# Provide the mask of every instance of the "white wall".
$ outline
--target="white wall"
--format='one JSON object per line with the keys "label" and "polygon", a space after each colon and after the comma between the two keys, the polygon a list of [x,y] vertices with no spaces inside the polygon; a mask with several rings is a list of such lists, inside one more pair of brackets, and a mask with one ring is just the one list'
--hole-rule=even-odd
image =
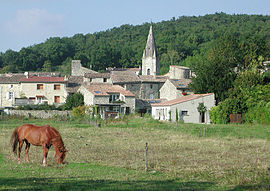
{"label": "white wall", "polygon": [[[169,120],[169,111],[171,111],[171,119],[172,121],[176,121],[176,108],[178,111],[178,116],[179,121],[181,121],[185,123],[200,123],[200,113],[196,110],[199,105],[199,103],[204,103],[205,107],[206,105],[207,110],[205,114],[205,123],[210,123],[209,111],[214,105],[215,107],[215,101],[214,94],[211,94],[206,96],[189,101],[184,102],[170,106],[153,106],[152,109],[152,116],[154,119],[163,120]],[[187,115],[185,116],[181,116],[181,111],[187,111]]]}

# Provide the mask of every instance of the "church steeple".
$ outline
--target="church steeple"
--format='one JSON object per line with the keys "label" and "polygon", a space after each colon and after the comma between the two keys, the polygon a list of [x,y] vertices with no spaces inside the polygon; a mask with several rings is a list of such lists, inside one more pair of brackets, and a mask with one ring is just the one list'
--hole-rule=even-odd
{"label": "church steeple", "polygon": [[152,31],[152,26],[151,24],[150,28],[147,41],[146,46],[143,53],[142,62],[142,75],[158,75],[159,73],[159,61],[156,47],[153,30]]}

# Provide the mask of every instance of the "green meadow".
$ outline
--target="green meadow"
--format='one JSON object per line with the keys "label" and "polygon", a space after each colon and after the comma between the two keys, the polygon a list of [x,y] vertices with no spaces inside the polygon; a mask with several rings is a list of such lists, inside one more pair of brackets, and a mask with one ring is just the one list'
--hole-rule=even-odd
{"label": "green meadow", "polygon": [[[88,119],[74,119],[64,120],[55,118],[47,120],[20,118],[1,118],[0,123],[0,190],[270,190],[270,126],[257,124],[225,125],[202,125],[161,122],[154,120],[149,117],[130,116],[122,120],[112,120],[102,121],[101,125],[96,125]],[[12,153],[9,141],[14,128],[25,123],[30,123],[38,125],[49,124],[58,129],[68,150],[64,165],[58,165],[54,158],[54,148],[49,149],[48,166],[44,168],[42,164],[43,153],[41,147],[31,146],[29,151],[30,163],[26,162],[23,149],[21,157],[23,162],[18,165],[16,156]],[[147,171],[145,171],[145,146],[148,142],[147,163]]]}

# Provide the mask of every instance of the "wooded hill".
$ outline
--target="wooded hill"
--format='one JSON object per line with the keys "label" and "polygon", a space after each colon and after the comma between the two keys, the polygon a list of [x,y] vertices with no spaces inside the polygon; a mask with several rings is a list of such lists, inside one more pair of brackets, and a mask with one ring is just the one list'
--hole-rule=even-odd
{"label": "wooded hill", "polygon": [[[18,52],[10,50],[0,54],[0,72],[49,71],[59,71],[64,74],[69,74],[70,70],[70,61],[73,59],[80,59],[84,67],[91,67],[97,71],[101,71],[108,67],[137,67],[141,65],[141,58],[146,42],[149,29],[150,23],[143,23],[145,24],[135,26],[127,25],[110,29],[106,31],[83,35],[84,34],[77,34],[72,37],[66,37],[62,38],[56,37],[52,37],[48,39],[43,43],[37,44],[29,47],[23,48]],[[261,56],[266,60],[270,58],[270,38],[269,34],[270,28],[270,16],[254,15],[230,15],[223,13],[216,13],[216,14],[194,17],[196,16],[182,16],[177,19],[173,18],[169,21],[164,21],[157,23],[152,23],[160,61],[162,74],[167,72],[170,64],[191,66],[194,61],[193,56],[202,55],[210,49],[213,43],[221,39],[224,40],[224,35],[232,36],[237,42],[237,50],[241,45],[244,55],[241,62],[249,62],[254,58]]]}

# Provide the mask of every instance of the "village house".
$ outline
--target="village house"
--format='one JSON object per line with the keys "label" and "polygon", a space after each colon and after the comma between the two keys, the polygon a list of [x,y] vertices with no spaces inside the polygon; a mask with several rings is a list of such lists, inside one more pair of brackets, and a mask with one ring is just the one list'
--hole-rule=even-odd
{"label": "village house", "polygon": [[[181,122],[186,123],[205,123],[209,124],[210,122],[209,111],[214,105],[215,107],[215,98],[213,93],[208,93],[210,94],[196,94],[184,96],[179,98],[159,103],[155,103],[151,104],[152,108],[152,117],[155,119],[159,120],[176,121],[177,119]],[[198,112],[198,107],[200,103],[205,107],[206,111],[202,113]]]}
{"label": "village house", "polygon": [[13,107],[15,103],[15,98],[19,98],[22,97],[22,94],[20,86],[20,80],[25,77],[23,74],[1,74],[0,77],[0,108],[6,108]]}
{"label": "village house", "polygon": [[188,84],[191,83],[191,79],[167,79],[165,83],[160,89],[160,99],[172,100],[189,94],[193,94],[193,92],[190,92],[189,87],[188,89]]}
{"label": "village house", "polygon": [[101,83],[92,83],[88,85],[82,85],[78,90],[78,92],[82,93],[84,96],[84,101],[85,105],[91,106],[95,106],[97,108],[97,112],[101,115],[102,118],[112,118],[119,117],[119,113],[121,115],[132,113],[136,112],[135,111],[135,95],[129,91],[126,90],[122,87],[118,85],[114,85]]}
{"label": "village house", "polygon": [[20,92],[22,92],[23,97],[27,98],[29,104],[42,104],[57,105],[64,104],[67,96],[68,94],[66,90],[67,78],[63,77],[56,77],[26,76],[20,80]]}

